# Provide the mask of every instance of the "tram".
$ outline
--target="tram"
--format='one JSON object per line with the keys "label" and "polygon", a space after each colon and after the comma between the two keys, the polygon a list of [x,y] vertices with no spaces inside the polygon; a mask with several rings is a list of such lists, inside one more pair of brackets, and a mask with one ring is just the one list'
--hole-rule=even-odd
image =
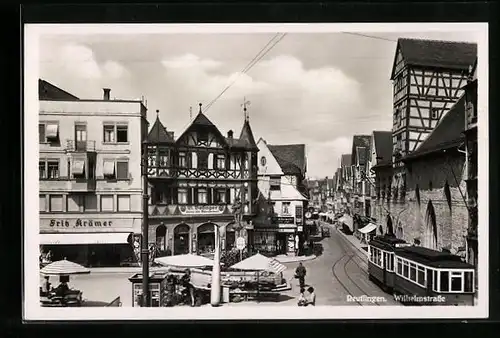
{"label": "tram", "polygon": [[368,271],[370,280],[375,282],[388,292],[392,292],[400,302],[406,304],[429,305],[473,305],[475,296],[475,270],[473,266],[462,261],[460,257],[447,252],[438,251],[418,246],[414,246],[388,235],[375,237],[369,244],[369,256]]}
{"label": "tram", "polygon": [[394,251],[398,248],[405,246],[409,246],[410,244],[403,240],[389,235],[385,235],[381,236],[377,236],[369,242],[368,248],[369,252],[368,271],[370,280],[378,285],[388,293],[392,293],[394,285]]}

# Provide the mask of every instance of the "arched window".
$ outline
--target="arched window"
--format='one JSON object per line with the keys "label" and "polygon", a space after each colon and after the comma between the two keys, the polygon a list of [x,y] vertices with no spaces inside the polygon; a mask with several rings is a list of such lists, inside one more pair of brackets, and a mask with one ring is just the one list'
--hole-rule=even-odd
{"label": "arched window", "polygon": [[190,228],[187,224],[182,223],[182,224],[177,225],[174,229],[174,255],[182,254],[186,254],[189,253]]}
{"label": "arched window", "polygon": [[167,230],[166,226],[164,224],[160,224],[156,229],[156,244],[157,246],[160,251],[166,251],[167,247],[167,242],[166,238]]}
{"label": "arched window", "polygon": [[432,201],[429,201],[427,206],[424,235],[424,246],[431,249],[437,249],[438,235],[436,218],[435,211]]}

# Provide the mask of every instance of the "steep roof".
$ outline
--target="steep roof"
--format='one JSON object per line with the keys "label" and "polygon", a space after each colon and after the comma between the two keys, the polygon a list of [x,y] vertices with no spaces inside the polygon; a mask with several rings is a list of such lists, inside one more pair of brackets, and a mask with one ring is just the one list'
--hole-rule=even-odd
{"label": "steep roof", "polygon": [[350,154],[342,154],[341,157],[341,167],[350,166],[352,162],[351,161],[352,155]]}
{"label": "steep roof", "polygon": [[353,138],[353,143],[351,157],[351,163],[353,166],[356,162],[357,156],[357,149],[360,147],[368,148],[369,149],[371,141],[371,135],[354,135]]}
{"label": "steep roof", "polygon": [[393,148],[392,139],[392,131],[374,131],[373,134],[375,151],[377,158],[376,164],[389,164],[392,160],[392,146]]}
{"label": "steep roof", "polygon": [[79,98],[50,83],[44,80],[39,79],[39,100],[65,100],[72,101],[79,100]]}
{"label": "steep roof", "polygon": [[287,175],[304,175],[306,169],[305,148],[305,144],[292,144],[288,145],[268,145],[268,147],[282,169],[283,173]]}
{"label": "steep roof", "polygon": [[147,140],[150,143],[174,143],[175,141],[173,137],[173,133],[172,132],[168,132],[161,122],[158,116],[157,117],[148,135]]}
{"label": "steep roof", "polygon": [[258,148],[256,144],[254,136],[248,120],[245,120],[239,137],[239,140],[243,141],[246,143],[247,147],[251,148],[258,149]]}
{"label": "steep roof", "polygon": [[[445,41],[399,38],[396,50],[396,56],[399,49],[400,50],[406,65],[428,67],[434,67],[457,70],[463,70],[467,71],[474,62],[477,56],[477,44],[473,43]],[[390,76],[392,80],[394,76],[394,66]]]}
{"label": "steep roof", "polygon": [[365,147],[357,147],[357,152],[356,150],[357,158],[357,162],[359,165],[363,165],[367,163],[369,148]]}
{"label": "steep roof", "polygon": [[456,147],[462,143],[464,139],[463,130],[464,130],[465,112],[465,97],[463,94],[462,96],[442,119],[431,133],[419,147],[413,152],[403,158],[403,160],[407,160],[414,159],[418,157],[436,152],[442,150]]}

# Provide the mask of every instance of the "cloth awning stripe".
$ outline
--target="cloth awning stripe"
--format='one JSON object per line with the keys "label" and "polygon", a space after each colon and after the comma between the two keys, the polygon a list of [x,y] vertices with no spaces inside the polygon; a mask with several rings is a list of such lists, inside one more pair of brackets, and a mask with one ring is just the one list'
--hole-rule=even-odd
{"label": "cloth awning stripe", "polygon": [[115,162],[113,161],[105,161],[104,163],[103,174],[106,176],[111,176],[115,174]]}
{"label": "cloth awning stripe", "polygon": [[40,273],[46,275],[67,275],[82,274],[86,274],[90,273],[90,270],[76,263],[64,259],[64,260],[57,261],[49,264],[40,270]]}

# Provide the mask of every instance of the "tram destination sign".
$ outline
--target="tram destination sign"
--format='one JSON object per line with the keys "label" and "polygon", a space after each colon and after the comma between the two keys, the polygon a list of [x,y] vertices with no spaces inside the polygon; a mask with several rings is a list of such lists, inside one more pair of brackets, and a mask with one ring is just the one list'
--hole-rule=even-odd
{"label": "tram destination sign", "polygon": [[105,221],[99,220],[98,221],[90,219],[91,220],[83,219],[85,220],[80,219],[72,220],[71,221],[67,220],[59,220],[51,219],[49,223],[50,227],[59,228],[68,228],[73,227],[71,228],[88,227],[111,227],[113,223],[112,221],[108,220]]}

